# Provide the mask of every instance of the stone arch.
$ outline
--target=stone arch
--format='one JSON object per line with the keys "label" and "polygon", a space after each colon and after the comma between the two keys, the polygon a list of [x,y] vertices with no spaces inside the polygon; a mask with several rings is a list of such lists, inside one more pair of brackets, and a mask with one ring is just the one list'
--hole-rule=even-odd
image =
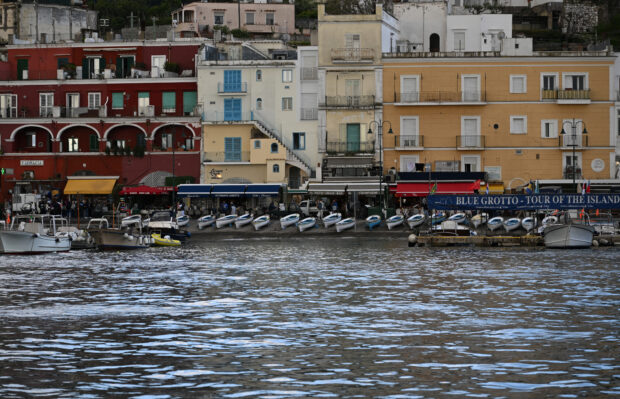
{"label": "stone arch", "polygon": [[60,140],[61,137],[64,132],[72,128],[77,127],[83,127],[88,128],[97,134],[97,135],[100,141],[101,140],[101,136],[98,130],[91,126],[92,125],[84,124],[73,124],[66,126],[59,130],[57,134],[57,140]]}
{"label": "stone arch", "polygon": [[160,129],[173,126],[181,127],[185,128],[191,133],[193,138],[197,137],[196,136],[193,129],[188,125],[187,124],[177,123],[167,123],[154,128],[149,139],[152,140],[154,139],[156,134]]}
{"label": "stone arch", "polygon": [[145,129],[140,126],[136,124],[127,123],[123,123],[121,124],[117,124],[112,126],[105,131],[103,138],[107,141],[109,133],[116,128],[123,126],[129,126],[134,127],[140,130],[145,136],[148,140],[148,135]]}
{"label": "stone arch", "polygon": [[31,124],[27,125],[24,125],[17,128],[13,130],[8,141],[12,143],[15,139],[15,137],[19,131],[20,131],[27,128],[39,128],[47,132],[52,140],[56,140],[51,130],[41,125],[38,125]]}

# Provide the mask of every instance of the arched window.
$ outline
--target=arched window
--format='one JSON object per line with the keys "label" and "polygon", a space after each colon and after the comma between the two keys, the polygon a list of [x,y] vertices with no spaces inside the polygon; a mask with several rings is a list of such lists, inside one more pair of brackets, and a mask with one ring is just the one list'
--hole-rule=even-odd
{"label": "arched window", "polygon": [[256,108],[257,110],[261,110],[262,108],[262,100],[261,98],[257,98],[256,103]]}
{"label": "arched window", "polygon": [[279,164],[274,164],[273,167],[273,173],[279,173],[280,171]]}
{"label": "arched window", "polygon": [[438,34],[434,33],[430,35],[430,52],[439,52],[440,50],[440,38]]}
{"label": "arched window", "polygon": [[262,79],[262,72],[261,70],[257,70],[256,73],[256,81],[261,81]]}
{"label": "arched window", "polygon": [[272,143],[271,146],[271,153],[278,153],[278,144],[276,143]]}

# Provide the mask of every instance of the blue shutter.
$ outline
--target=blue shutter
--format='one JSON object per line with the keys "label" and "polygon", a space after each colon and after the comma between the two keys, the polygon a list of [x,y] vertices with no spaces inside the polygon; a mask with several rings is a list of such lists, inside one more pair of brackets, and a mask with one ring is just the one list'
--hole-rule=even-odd
{"label": "blue shutter", "polygon": [[228,70],[224,72],[224,92],[241,92],[241,70]]}
{"label": "blue shutter", "polygon": [[231,162],[232,161],[241,161],[241,137],[225,137],[225,161]]}
{"label": "blue shutter", "polygon": [[224,100],[224,121],[237,121],[242,119],[241,99],[235,98],[228,98]]}

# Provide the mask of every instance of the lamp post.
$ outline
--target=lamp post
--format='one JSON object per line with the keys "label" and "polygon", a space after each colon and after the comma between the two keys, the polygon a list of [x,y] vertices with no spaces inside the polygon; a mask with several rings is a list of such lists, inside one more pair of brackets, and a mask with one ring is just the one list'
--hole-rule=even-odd
{"label": "lamp post", "polygon": [[569,146],[573,147],[572,148],[572,156],[571,160],[572,178],[573,187],[575,187],[576,171],[576,162],[575,149],[578,145],[577,140],[577,129],[579,122],[583,126],[582,135],[586,135],[587,131],[585,126],[585,122],[573,118],[572,120],[568,120],[563,123],[561,133],[562,137],[566,137],[566,132],[564,128],[566,126],[570,128],[571,130],[570,136],[571,140]]}
{"label": "lamp post", "polygon": [[176,219],[177,211],[177,207],[175,195],[176,194],[175,177],[175,158],[176,136],[176,128],[173,127],[169,134],[172,136],[172,197],[173,215]]}
{"label": "lamp post", "polygon": [[379,142],[379,169],[380,167],[379,176],[380,204],[380,212],[383,213],[383,189],[382,185],[383,177],[383,163],[382,159],[383,147],[382,143],[383,137],[383,124],[389,124],[389,129],[388,133],[393,134],[392,126],[390,121],[385,121],[381,120],[377,121],[374,120],[369,123],[369,127],[368,132],[369,135],[373,133],[372,129],[373,123],[376,127],[377,131],[377,140],[375,140]]}

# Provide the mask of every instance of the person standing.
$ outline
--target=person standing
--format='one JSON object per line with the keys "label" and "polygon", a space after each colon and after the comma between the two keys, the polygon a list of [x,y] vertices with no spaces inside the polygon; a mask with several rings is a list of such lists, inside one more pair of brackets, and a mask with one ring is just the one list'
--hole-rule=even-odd
{"label": "person standing", "polygon": [[318,214],[319,220],[322,220],[323,218],[323,214],[324,204],[322,200],[319,200],[317,206],[318,210]]}

